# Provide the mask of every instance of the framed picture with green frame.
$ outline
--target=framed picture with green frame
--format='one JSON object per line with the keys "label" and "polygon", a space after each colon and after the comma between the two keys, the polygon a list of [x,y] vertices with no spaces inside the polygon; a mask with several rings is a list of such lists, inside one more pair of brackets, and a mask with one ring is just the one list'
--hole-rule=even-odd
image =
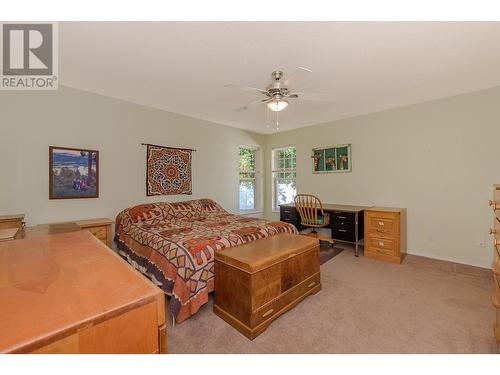
{"label": "framed picture with green frame", "polygon": [[328,147],[316,148],[312,149],[313,155],[311,156],[313,163],[313,173],[349,172],[352,171],[351,148],[351,144],[342,144]]}

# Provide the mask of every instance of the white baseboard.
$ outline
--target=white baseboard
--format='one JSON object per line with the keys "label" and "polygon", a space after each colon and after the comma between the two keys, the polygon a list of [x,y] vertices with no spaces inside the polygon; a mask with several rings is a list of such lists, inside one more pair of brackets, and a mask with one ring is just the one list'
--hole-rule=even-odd
{"label": "white baseboard", "polygon": [[449,257],[443,257],[435,256],[434,254],[430,254],[425,252],[417,251],[412,250],[410,251],[407,250],[407,254],[412,255],[420,256],[439,260],[447,261],[460,264],[473,266],[487,269],[491,269],[491,263],[485,263],[481,262],[475,263],[466,263],[462,260]]}

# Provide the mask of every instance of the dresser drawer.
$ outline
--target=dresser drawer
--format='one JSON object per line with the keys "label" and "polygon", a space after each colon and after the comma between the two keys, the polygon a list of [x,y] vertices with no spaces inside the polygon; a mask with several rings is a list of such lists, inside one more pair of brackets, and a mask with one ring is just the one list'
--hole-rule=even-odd
{"label": "dresser drawer", "polygon": [[267,321],[271,321],[285,309],[289,305],[293,303],[301,297],[309,294],[312,289],[317,288],[320,283],[320,274],[317,273],[279,296],[278,298],[264,306],[263,306],[258,309],[253,311],[250,320],[250,326],[254,328]]}
{"label": "dresser drawer", "polygon": [[107,236],[107,232],[106,227],[101,227],[90,227],[85,229],[87,230],[91,233],[97,238],[103,241],[106,241]]}
{"label": "dresser drawer", "polygon": [[375,233],[396,234],[397,229],[396,221],[393,219],[378,217],[370,215],[368,222],[364,225],[368,225],[368,231]]}
{"label": "dresser drawer", "polygon": [[494,248],[493,253],[494,251],[494,263],[498,264],[497,265],[497,269],[500,269],[500,245],[497,245],[492,248]]}
{"label": "dresser drawer", "polygon": [[373,251],[374,251],[388,255],[396,255],[396,250],[395,241],[393,240],[382,238],[369,237],[365,239],[366,243],[366,246],[370,248],[372,252]]}

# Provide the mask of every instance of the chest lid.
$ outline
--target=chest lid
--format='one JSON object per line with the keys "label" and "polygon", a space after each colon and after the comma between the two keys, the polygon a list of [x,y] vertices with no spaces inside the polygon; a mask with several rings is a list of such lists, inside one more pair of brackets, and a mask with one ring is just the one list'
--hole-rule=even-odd
{"label": "chest lid", "polygon": [[319,241],[315,238],[294,234],[281,234],[254,241],[246,244],[219,250],[215,252],[215,260],[222,262],[252,274],[282,262],[287,259],[295,256],[319,246]]}

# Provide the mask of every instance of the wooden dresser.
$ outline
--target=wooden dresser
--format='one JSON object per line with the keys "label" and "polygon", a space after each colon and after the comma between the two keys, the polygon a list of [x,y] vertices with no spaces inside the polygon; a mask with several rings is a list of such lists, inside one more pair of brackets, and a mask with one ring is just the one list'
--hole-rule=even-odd
{"label": "wooden dresser", "polygon": [[1,215],[0,218],[0,229],[6,229],[21,228],[25,225],[23,221],[25,216],[24,214],[17,214],[15,215]]}
{"label": "wooden dresser", "polygon": [[494,285],[494,292],[491,299],[493,306],[496,311],[496,320],[493,325],[493,330],[497,343],[497,349],[500,354],[500,185],[493,185],[493,198],[489,203],[494,212],[493,226],[490,230],[490,233],[493,237],[493,244],[494,260],[492,266]]}
{"label": "wooden dresser", "polygon": [[0,243],[0,300],[2,304],[0,311],[0,352],[5,353],[155,353],[166,352],[165,299],[162,291],[133,269],[122,259],[88,232],[81,229],[65,232],[65,227],[72,228],[63,224],[26,228],[24,238]]}
{"label": "wooden dresser", "polygon": [[114,222],[112,220],[105,218],[101,218],[97,219],[82,220],[74,222],[81,228],[87,230],[109,247],[112,248],[112,231],[111,226]]}
{"label": "wooden dresser", "polygon": [[220,250],[215,253],[215,295],[214,312],[248,338],[252,340],[264,331],[273,320],[290,309],[310,294],[314,294],[321,290],[320,274],[319,243],[317,239],[305,236],[290,234],[280,234],[235,247]]}
{"label": "wooden dresser", "polygon": [[399,208],[372,207],[365,210],[365,218],[364,255],[367,257],[386,261],[401,264],[402,254],[406,253],[406,209]]}

